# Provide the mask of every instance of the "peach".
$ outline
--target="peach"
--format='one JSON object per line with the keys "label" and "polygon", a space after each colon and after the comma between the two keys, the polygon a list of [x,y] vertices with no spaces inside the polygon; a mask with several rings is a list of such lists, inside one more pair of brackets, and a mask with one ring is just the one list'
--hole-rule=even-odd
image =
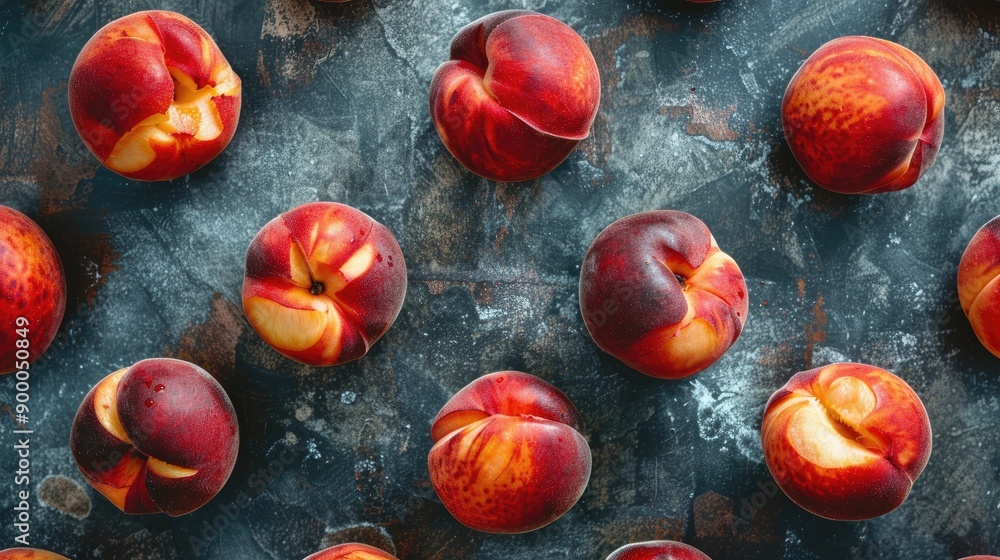
{"label": "peach", "polygon": [[0,551],[0,560],[70,560],[65,557],[48,551],[31,548],[13,548]]}
{"label": "peach", "polygon": [[651,541],[626,545],[612,553],[606,560],[711,560],[709,557],[694,547],[676,541]]}
{"label": "peach", "polygon": [[242,295],[244,311],[250,323],[260,336],[281,354],[308,365],[320,366],[340,364],[361,358],[389,328],[401,310],[407,287],[407,270],[400,247],[390,230],[359,210],[343,204],[328,202],[316,202],[301,205],[279,216],[264,226],[252,241],[246,256],[246,272]]}
{"label": "peach", "polygon": [[761,436],[766,463],[777,484],[793,502],[816,515],[835,520],[864,520],[889,513],[901,505],[929,459],[932,446],[931,424],[920,398],[903,380],[889,372],[870,365],[851,363],[838,363],[796,374],[770,398],[765,409]]}
{"label": "peach", "polygon": [[335,546],[313,554],[303,560],[396,560],[395,557],[379,549],[359,543],[348,543]]}
{"label": "peach", "polygon": [[695,374],[717,361],[739,337],[748,315],[747,287],[739,267],[731,257],[720,250],[708,227],[697,218],[685,212],[662,210],[635,214],[616,221],[599,234],[588,250],[581,268],[579,295],[582,314],[588,331],[599,347],[634,369],[653,377],[675,379]]}
{"label": "peach", "polygon": [[793,77],[786,90],[781,109],[784,132],[792,153],[810,179],[823,188],[844,194],[869,194],[901,190],[912,186],[934,161],[943,138],[945,93],[935,73],[918,55],[895,43],[865,36],[850,36],[829,41],[809,57]]}
{"label": "peach", "polygon": [[582,495],[589,481],[592,463],[591,451],[580,431],[582,421],[575,407],[562,392],[535,376],[515,371],[502,371],[480,377],[454,395],[434,418],[432,426],[433,445],[428,458],[431,483],[446,508],[460,523],[473,529],[493,533],[522,533],[538,529],[552,523],[572,508]]}
{"label": "peach", "polygon": [[144,360],[106,376],[87,394],[76,415],[71,430],[71,450],[80,471],[91,485],[126,514],[166,513],[171,516],[184,515],[197,509],[213,498],[226,483],[235,465],[239,442],[237,418],[229,397],[214,378],[198,366],[181,360],[160,358]]}
{"label": "peach", "polygon": [[430,109],[433,122],[446,148],[469,170],[487,179],[499,181],[521,181],[536,178],[554,169],[586,138],[597,113],[600,97],[600,79],[596,63],[587,45],[571,27],[551,17],[525,10],[508,10],[487,15],[461,29],[452,41],[450,59],[438,68],[432,80],[430,92]]}
{"label": "peach", "polygon": [[1000,557],[995,556],[981,555],[977,555],[975,556],[966,557],[959,560],[1000,560]]}
{"label": "peach", "polygon": [[979,339],[986,348],[1000,358],[1000,215],[981,228],[969,243],[960,262],[958,274],[958,288],[961,305]]}
{"label": "peach", "polygon": [[223,151],[233,137],[238,123],[241,104],[241,82],[211,37],[198,25],[182,15],[165,11],[144,11],[125,16],[104,26],[84,46],[71,71],[68,90],[71,117],[78,133],[88,148],[107,168],[129,178],[147,181],[167,180],[188,174],[202,167]]}
{"label": "peach", "polygon": [[28,370],[30,362],[37,360],[47,349],[57,334],[64,315],[66,304],[66,284],[61,260],[49,237],[34,221],[17,211],[0,205],[0,281],[3,291],[0,304],[0,375],[17,370]]}

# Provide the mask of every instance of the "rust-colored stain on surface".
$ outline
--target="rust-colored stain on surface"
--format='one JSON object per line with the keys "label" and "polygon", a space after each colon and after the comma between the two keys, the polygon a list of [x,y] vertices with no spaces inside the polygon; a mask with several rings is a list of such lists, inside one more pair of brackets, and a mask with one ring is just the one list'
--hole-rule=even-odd
{"label": "rust-colored stain on surface", "polygon": [[[618,50],[625,42],[634,37],[654,37],[659,31],[669,32],[676,31],[678,24],[667,20],[660,16],[643,14],[626,18],[621,26],[608,29],[599,35],[586,40],[599,68],[604,69],[616,68],[616,59]],[[580,149],[584,152],[592,165],[603,167],[612,153],[611,122],[610,115],[615,99],[615,93],[620,77],[617,71],[608,73],[606,69],[601,76],[602,85],[601,100],[598,114],[593,125],[590,137],[582,142]]]}
{"label": "rust-colored stain on surface", "polygon": [[727,107],[716,109],[707,107],[694,98],[691,98],[688,103],[678,106],[667,106],[661,107],[660,113],[674,119],[687,118],[687,124],[685,130],[688,135],[706,137],[714,141],[737,141],[740,137],[738,133],[731,128],[729,123],[738,106],[735,102]]}
{"label": "rust-colored stain on surface", "polygon": [[311,83],[318,68],[333,54],[336,34],[327,21],[317,16],[313,3],[308,0],[268,0],[265,6],[260,38],[268,48],[262,47],[258,54],[257,73],[263,84],[268,87],[275,85],[283,92],[289,93],[300,86]]}
{"label": "rust-colored stain on surface", "polygon": [[816,302],[812,309],[813,317],[813,322],[806,325],[805,330],[806,348],[804,357],[805,367],[810,370],[813,366],[813,359],[814,349],[817,344],[821,344],[827,340],[827,334],[825,330],[827,322],[827,315],[823,308],[824,304],[824,299],[821,293],[817,298]]}
{"label": "rust-colored stain on surface", "polygon": [[246,323],[242,310],[238,305],[226,299],[221,294],[215,293],[211,301],[211,308],[208,316],[203,323],[190,325],[182,334],[176,348],[164,351],[166,356],[184,360],[197,364],[218,379],[232,379],[235,375],[235,359],[237,343]]}
{"label": "rust-colored stain on surface", "polygon": [[39,189],[39,214],[44,217],[79,206],[86,201],[89,190],[78,191],[79,182],[95,177],[98,163],[92,157],[85,163],[73,155],[90,157],[89,153],[80,154],[81,149],[67,149],[66,142],[79,142],[75,132],[66,132],[58,115],[56,97],[66,95],[66,84],[43,90],[41,106],[35,123],[17,123],[17,126],[34,127],[36,131],[35,145],[35,157],[31,165],[31,173],[36,179]]}

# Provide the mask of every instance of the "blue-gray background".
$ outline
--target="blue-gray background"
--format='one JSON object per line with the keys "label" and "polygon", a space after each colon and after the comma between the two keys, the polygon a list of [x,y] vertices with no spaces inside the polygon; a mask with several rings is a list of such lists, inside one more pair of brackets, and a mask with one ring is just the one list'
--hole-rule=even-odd
{"label": "blue-gray background", "polygon": [[[34,370],[31,388],[33,544],[79,559],[298,559],[329,544],[358,539],[395,551],[402,559],[599,559],[630,540],[683,539],[717,559],[948,559],[1000,551],[1000,363],[978,344],[956,301],[955,269],[967,242],[981,225],[1000,212],[1000,17],[992,0],[727,0],[703,7],[678,1],[357,0],[339,6],[302,0],[214,1],[0,0],[0,202],[32,215],[55,240],[69,275],[70,305],[59,339]],[[66,99],[67,78],[78,50],[100,26],[127,13],[153,8],[181,11],[211,32],[243,81],[243,115],[234,141],[220,157],[192,176],[162,185],[130,182],[100,167],[73,131]],[[491,184],[463,170],[443,148],[429,120],[426,93],[453,33],[478,16],[509,7],[535,9],[566,21],[587,40],[602,71],[603,101],[590,138],[552,174],[524,184]],[[700,216],[747,274],[752,306],[744,336],[718,364],[694,378],[670,383],[643,378],[596,349],[583,327],[577,299],[578,266],[592,237],[616,218],[654,208],[677,208]],[[795,371],[843,360],[865,361],[899,373],[924,398],[935,432],[932,461],[901,509],[868,523],[836,523],[812,517],[772,491],[757,433],[763,404]],[[396,232],[410,272],[407,301],[396,324],[364,360],[342,367],[312,370],[279,357],[247,325],[239,305],[245,248],[261,226],[282,211],[311,200],[337,200],[360,208]],[[429,420],[452,393],[483,373],[502,369],[532,372],[562,388],[582,411],[594,456],[593,478],[581,502],[554,526],[522,536],[491,536],[469,531],[450,519],[428,484]],[[937,163],[915,187],[903,193],[866,198],[831,195],[810,184],[793,161],[780,133],[779,104],[785,85],[804,58],[828,39],[864,33],[897,41],[919,53],[939,73],[948,95],[946,137]],[[105,375],[140,359],[166,355],[193,360],[218,376],[238,410],[243,440],[236,470],[223,492],[205,508],[183,518],[125,516],[87,485],[74,466],[67,441],[72,418],[86,391]],[[3,413],[0,447],[3,546],[12,542],[13,419]],[[13,402],[13,377],[0,378],[3,411]]]}

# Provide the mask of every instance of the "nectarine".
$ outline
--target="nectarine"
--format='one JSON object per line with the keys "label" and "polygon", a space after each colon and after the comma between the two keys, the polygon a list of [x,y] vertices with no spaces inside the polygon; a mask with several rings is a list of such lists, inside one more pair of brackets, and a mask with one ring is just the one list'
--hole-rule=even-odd
{"label": "nectarine", "polygon": [[0,551],[0,560],[69,560],[64,556],[43,550],[31,548],[13,548]]}
{"label": "nectarine", "polygon": [[231,401],[219,383],[200,367],[181,360],[160,358],[143,360],[130,367],[116,371],[102,380],[87,394],[74,419],[71,434],[71,449],[79,469],[90,484],[124,512],[130,514],[166,513],[172,516],[184,515],[197,509],[213,498],[226,483],[235,465],[239,442],[237,419]]}
{"label": "nectarine", "polygon": [[592,461],[589,445],[580,432],[581,420],[578,412],[566,396],[553,386],[532,375],[513,371],[503,371],[480,377],[454,395],[433,420],[432,437],[435,443],[429,454],[428,463],[432,485],[446,508],[459,522],[473,529],[494,533],[520,533],[538,529],[553,522],[572,508],[584,491],[590,478]]}
{"label": "nectarine", "polygon": [[2,292],[0,299],[0,374],[29,369],[29,364],[43,354],[57,335],[66,308],[66,284],[61,260],[49,237],[34,221],[17,211],[0,205],[0,285]]}
{"label": "nectarine", "polygon": [[552,170],[568,156],[581,140],[586,138],[597,113],[600,97],[600,79],[596,63],[587,45],[573,29],[555,18],[524,10],[510,10],[493,13],[471,23],[458,32],[451,44],[451,59],[438,68],[432,80],[430,92],[431,116],[444,145],[466,168],[485,178],[498,181],[522,181],[538,177]]}
{"label": "nectarine", "polygon": [[316,202],[301,205],[279,216],[264,226],[251,243],[246,256],[246,274],[242,294],[244,311],[250,323],[262,338],[283,355],[309,365],[334,365],[361,358],[392,324],[402,307],[407,287],[407,270],[401,250],[395,238],[387,228],[359,210],[343,204],[328,202]]}
{"label": "nectarine", "polygon": [[626,545],[613,552],[606,560],[711,560],[709,557],[694,547],[676,541],[651,541]]}
{"label": "nectarine", "polygon": [[125,16],[104,26],[84,46],[71,71],[68,91],[71,116],[78,133],[92,153],[109,169],[129,178],[148,181],[167,180],[188,174],[202,167],[223,151],[233,137],[238,123],[241,104],[241,82],[213,40],[200,26],[180,14],[164,11],[144,11]]}
{"label": "nectarine", "polygon": [[303,560],[397,560],[394,556],[376,548],[362,544],[356,543],[348,543],[335,546],[313,554]]}
{"label": "nectarine", "polygon": [[829,41],[807,59],[787,87],[781,109],[784,132],[792,153],[810,179],[820,186],[835,192],[851,194],[876,193],[901,190],[912,186],[934,161],[943,138],[945,93],[935,73],[919,56],[902,46],[885,40],[861,36],[849,36]]}
{"label": "nectarine", "polygon": [[777,484],[793,502],[816,515],[834,520],[863,520],[886,514],[901,505],[929,459],[932,446],[931,424],[920,398],[903,380],[889,372],[873,366],[853,363],[839,363],[796,374],[770,398],[765,409],[761,436],[765,460]]}
{"label": "nectarine", "polygon": [[960,262],[958,274],[958,288],[961,305],[979,339],[986,348],[1000,358],[1000,215],[981,228],[969,243]]}
{"label": "nectarine", "polygon": [[602,349],[636,370],[653,377],[675,379],[695,374],[717,361],[739,337],[748,315],[747,287],[743,275],[734,260],[721,250],[705,224],[695,217],[683,212],[664,210],[640,213],[617,220],[599,234],[588,250],[581,268],[579,293],[582,315],[590,335]]}

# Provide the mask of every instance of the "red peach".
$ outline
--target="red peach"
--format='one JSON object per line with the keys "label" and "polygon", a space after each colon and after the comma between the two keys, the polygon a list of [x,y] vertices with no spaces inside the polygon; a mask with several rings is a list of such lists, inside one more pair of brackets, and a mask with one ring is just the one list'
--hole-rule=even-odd
{"label": "red peach", "polygon": [[0,205],[0,285],[3,293],[0,302],[0,374],[25,369],[46,351],[58,332],[66,308],[66,284],[61,260],[50,239],[34,221],[17,211]]}
{"label": "red peach", "polygon": [[215,379],[198,366],[179,360],[161,358],[144,360],[107,376],[87,394],[74,419],[71,435],[71,449],[79,469],[91,485],[127,514],[167,513],[172,516],[184,515],[199,508],[213,498],[226,483],[235,465],[239,442],[237,418],[229,397]]}
{"label": "red peach", "polygon": [[1000,560],[1000,557],[995,556],[981,555],[977,555],[975,556],[966,557],[959,560]]}
{"label": "red peach", "polygon": [[233,137],[238,123],[241,104],[241,82],[211,37],[198,25],[182,15],[165,11],[144,11],[125,16],[104,26],[84,46],[71,71],[68,92],[71,116],[78,133],[92,153],[109,169],[129,178],[147,181],[167,180],[188,174],[202,167],[223,151]]}
{"label": "red peach", "polygon": [[308,365],[336,365],[361,358],[389,328],[401,310],[407,287],[407,270],[401,250],[395,238],[387,228],[359,210],[343,204],[328,202],[316,202],[301,205],[279,216],[264,226],[252,241],[246,256],[246,273],[242,296],[245,313],[250,323],[262,338],[283,355]]}
{"label": "red peach", "polygon": [[931,426],[921,399],[903,380],[887,371],[866,364],[840,363],[795,374],[786,385],[773,394],[766,406],[761,434],[765,460],[778,485],[792,501],[815,515],[836,520],[863,520],[887,514],[901,505],[929,459],[932,446]]}
{"label": "red peach", "polygon": [[454,395],[436,416],[431,427],[434,444],[429,454],[428,463],[432,485],[446,508],[459,522],[473,529],[494,533],[522,533],[546,526],[565,514],[579,499],[588,484],[592,462],[589,446],[580,432],[581,417],[569,399],[553,386],[532,375],[513,371],[503,371],[480,377]]}
{"label": "red peach", "polygon": [[0,551],[0,560],[70,560],[65,557],[48,551],[31,548],[13,548]]}
{"label": "red peach", "polygon": [[901,190],[912,186],[934,161],[943,138],[945,93],[935,73],[917,54],[895,43],[870,37],[850,36],[829,41],[807,59],[788,85],[781,109],[784,132],[792,153],[810,179],[823,188],[845,194],[867,194]]}
{"label": "red peach", "polygon": [[1000,215],[981,228],[970,242],[960,262],[958,276],[958,288],[961,305],[979,339],[986,348],[1000,358]]}
{"label": "red peach", "polygon": [[596,63],[588,47],[572,28],[554,18],[525,10],[509,10],[491,14],[473,22],[460,30],[451,43],[451,59],[438,68],[431,83],[430,96],[431,116],[444,145],[469,170],[488,179],[500,181],[522,181],[538,177],[550,171],[563,161],[588,134],[597,113],[600,96],[600,79]]}
{"label": "red peach", "polygon": [[397,560],[395,557],[379,549],[359,543],[348,543],[335,546],[313,554],[303,560]]}
{"label": "red peach", "polygon": [[612,553],[606,560],[711,560],[708,556],[695,548],[679,542],[669,541],[652,541],[626,545]]}
{"label": "red peach", "polygon": [[747,289],[743,275],[734,260],[721,250],[705,224],[695,217],[683,212],[666,210],[640,213],[616,221],[599,234],[587,251],[580,273],[580,305],[587,329],[598,346],[630,367],[653,377],[675,379],[695,374],[717,361],[739,337],[748,315]]}

